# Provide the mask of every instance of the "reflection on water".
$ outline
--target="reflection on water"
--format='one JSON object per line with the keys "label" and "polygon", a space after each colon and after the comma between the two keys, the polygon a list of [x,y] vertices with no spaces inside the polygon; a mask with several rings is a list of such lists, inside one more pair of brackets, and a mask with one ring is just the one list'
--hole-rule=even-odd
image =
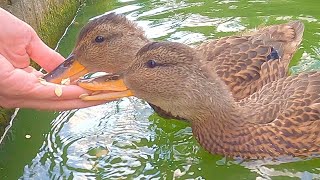
{"label": "reflection on water", "polygon": [[[123,179],[128,178],[145,179],[156,178],[160,179],[193,178],[200,179],[214,177],[221,179],[271,179],[271,177],[295,177],[305,179],[320,178],[319,159],[303,160],[296,160],[292,163],[256,161],[242,162],[208,154],[197,143],[192,136],[191,129],[187,123],[159,118],[144,101],[133,98],[125,98],[119,101],[85,109],[62,112],[52,121],[50,132],[45,133],[45,138],[32,161],[25,166],[21,178],[26,179],[96,179]],[[145,30],[147,37],[158,40],[167,40],[180,42],[190,45],[195,45],[207,40],[233,34],[242,30],[254,28],[262,24],[271,24],[280,23],[294,19],[302,19],[306,25],[305,37],[301,48],[297,53],[292,63],[292,72],[296,72],[319,69],[320,49],[319,18],[319,13],[312,3],[301,3],[293,1],[233,1],[229,0],[221,1],[174,1],[170,0],[148,1],[121,0],[117,2],[98,1],[94,4],[88,3],[79,13],[75,21],[83,25],[88,19],[107,13],[113,12],[126,14],[128,18],[135,21]],[[60,52],[66,55],[70,52],[74,41],[75,31],[79,31],[80,26],[72,25],[67,34],[61,41],[59,48]],[[288,8],[288,13],[279,7],[284,6]],[[317,4],[317,0],[312,1]]]}
{"label": "reflection on water", "polygon": [[[200,148],[190,140],[192,136],[191,129],[188,127],[182,129],[173,127],[168,134],[161,129],[152,125],[148,118],[153,112],[149,106],[144,102],[135,98],[125,98],[119,101],[108,103],[103,105],[79,110],[62,112],[52,123],[51,133],[47,134],[46,139],[30,166],[26,166],[23,177],[26,178],[33,178],[52,177],[57,178],[73,176],[78,178],[95,177],[101,173],[101,178],[117,178],[126,177],[136,173],[135,177],[141,177],[150,178],[161,175],[158,169],[164,168],[162,163],[153,162],[155,159],[167,161],[185,161],[187,157],[191,155]],[[196,160],[191,158],[186,166],[187,167]],[[174,139],[165,139],[165,136],[179,137]]]}
{"label": "reflection on water", "polygon": [[33,162],[31,166],[26,167],[24,177],[40,178],[49,176],[54,177],[59,177],[61,172],[67,176],[71,174],[75,177],[85,177],[103,171],[107,177],[119,177],[133,173],[136,167],[141,167],[141,158],[147,158],[153,154],[153,149],[146,146],[139,146],[142,140],[148,140],[154,137],[154,132],[148,129],[150,123],[147,118],[152,112],[149,107],[139,100],[122,99],[122,100],[94,107],[83,109],[77,111],[63,112],[52,122],[52,131],[45,137],[47,138]]}

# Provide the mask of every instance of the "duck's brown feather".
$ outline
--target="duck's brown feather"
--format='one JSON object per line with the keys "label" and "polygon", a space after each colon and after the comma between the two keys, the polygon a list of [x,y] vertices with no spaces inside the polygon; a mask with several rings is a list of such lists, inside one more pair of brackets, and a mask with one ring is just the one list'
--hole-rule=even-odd
{"label": "duck's brown feather", "polygon": [[302,39],[304,27],[302,22],[295,21],[294,22],[266,27],[254,32],[248,33],[242,36],[234,36],[226,37],[203,44],[197,48],[204,56],[203,63],[217,73],[229,87],[236,100],[242,99],[257,91],[268,82],[271,82],[287,75],[288,66],[291,59]]}
{"label": "duck's brown feather", "polygon": [[[210,126],[212,121],[218,122],[216,120],[209,119],[193,123],[193,131],[197,139],[203,147],[212,153],[221,154],[233,157],[238,157],[254,159],[259,158],[286,156],[305,156],[320,155],[320,72],[310,72],[283,78],[270,83],[263,87],[257,92],[237,103],[239,110],[230,112],[230,119],[234,119],[231,124],[227,125],[219,126],[214,125]],[[220,131],[219,127],[224,127]],[[240,122],[241,119],[245,120]]]}

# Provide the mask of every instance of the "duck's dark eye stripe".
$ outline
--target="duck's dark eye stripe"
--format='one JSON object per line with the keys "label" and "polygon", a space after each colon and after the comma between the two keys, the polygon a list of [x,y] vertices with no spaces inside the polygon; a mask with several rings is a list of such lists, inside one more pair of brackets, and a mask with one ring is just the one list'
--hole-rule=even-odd
{"label": "duck's dark eye stripe", "polygon": [[95,42],[100,43],[104,41],[106,39],[102,36],[98,36],[95,38]]}

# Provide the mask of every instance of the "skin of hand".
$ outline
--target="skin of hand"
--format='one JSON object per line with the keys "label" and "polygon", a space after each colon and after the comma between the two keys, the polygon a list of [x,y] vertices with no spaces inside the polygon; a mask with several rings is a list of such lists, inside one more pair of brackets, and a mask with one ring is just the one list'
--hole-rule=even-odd
{"label": "skin of hand", "polygon": [[[91,106],[103,103],[104,102],[86,102],[79,99],[79,96],[89,92],[76,85],[60,85],[49,83],[45,85],[40,83],[39,78],[44,75],[30,66],[30,58],[31,58],[42,67],[49,72],[65,60],[61,55],[48,47],[38,36],[32,27],[17,18],[6,11],[0,8],[0,89],[0,106],[7,108],[28,108],[50,110],[64,110],[80,108]],[[62,88],[62,94],[59,98],[55,93],[55,88]]]}

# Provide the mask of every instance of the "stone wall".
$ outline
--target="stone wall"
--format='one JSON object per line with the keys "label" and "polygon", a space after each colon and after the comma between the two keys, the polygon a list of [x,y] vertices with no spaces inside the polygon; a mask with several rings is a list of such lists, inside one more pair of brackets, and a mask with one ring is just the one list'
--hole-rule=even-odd
{"label": "stone wall", "polygon": [[[52,48],[54,48],[60,38],[63,34],[66,28],[70,23],[74,17],[78,8],[84,0],[0,0],[0,6],[13,14],[17,17],[31,25],[36,31],[43,41],[47,44]],[[8,124],[11,116],[14,111],[12,110],[4,109],[0,107],[0,138],[3,133],[5,128]],[[35,66],[35,64],[32,65]]]}

